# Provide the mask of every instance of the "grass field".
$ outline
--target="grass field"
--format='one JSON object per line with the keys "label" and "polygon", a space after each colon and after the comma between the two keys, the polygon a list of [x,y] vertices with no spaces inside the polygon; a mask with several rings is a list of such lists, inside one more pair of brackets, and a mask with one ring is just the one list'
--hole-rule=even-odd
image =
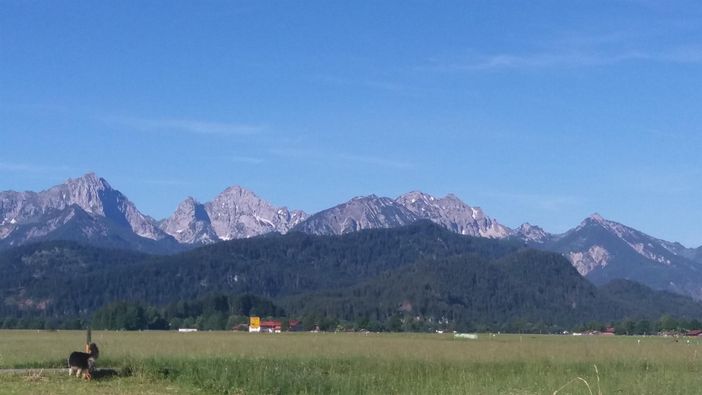
{"label": "grass field", "polygon": [[560,394],[702,394],[702,341],[652,337],[591,337],[516,335],[481,335],[479,340],[458,340],[449,335],[423,334],[291,333],[273,335],[226,332],[177,333],[173,332],[93,332],[93,338],[102,352],[97,366],[118,368],[120,375],[84,382],[66,374],[54,375],[41,372],[40,368],[63,367],[65,358],[71,351],[81,349],[85,333],[78,331],[0,331],[0,368],[33,368],[32,372],[15,375],[0,374],[0,394],[119,394],[128,393],[151,394],[286,394],[551,394],[565,385]]}

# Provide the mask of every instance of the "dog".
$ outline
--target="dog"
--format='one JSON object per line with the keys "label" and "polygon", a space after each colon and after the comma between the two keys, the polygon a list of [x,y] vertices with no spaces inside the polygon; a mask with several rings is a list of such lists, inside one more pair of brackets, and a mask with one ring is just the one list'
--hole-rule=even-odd
{"label": "dog", "polygon": [[99,355],[99,351],[97,346],[95,343],[91,343],[88,347],[89,353],[81,352],[75,352],[71,353],[68,359],[69,372],[69,376],[73,376],[73,372],[76,372],[76,378],[81,376],[86,380],[91,380],[95,367],[95,361]]}

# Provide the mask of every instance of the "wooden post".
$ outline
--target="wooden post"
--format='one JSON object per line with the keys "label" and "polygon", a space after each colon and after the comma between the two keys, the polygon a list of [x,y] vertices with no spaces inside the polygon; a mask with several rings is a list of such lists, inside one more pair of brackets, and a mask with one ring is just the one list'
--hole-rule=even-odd
{"label": "wooden post", "polygon": [[92,328],[88,327],[86,333],[86,334],[85,352],[90,354],[90,345],[92,341],[91,336],[91,329]]}

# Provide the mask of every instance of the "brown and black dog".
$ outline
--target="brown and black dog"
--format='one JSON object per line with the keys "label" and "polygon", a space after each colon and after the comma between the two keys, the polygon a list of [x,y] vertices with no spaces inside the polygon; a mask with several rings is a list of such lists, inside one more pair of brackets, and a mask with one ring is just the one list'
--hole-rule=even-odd
{"label": "brown and black dog", "polygon": [[80,377],[82,373],[83,379],[91,380],[95,365],[95,361],[99,355],[99,350],[95,343],[91,343],[88,347],[89,353],[81,352],[75,352],[71,353],[68,359],[69,372],[69,376],[76,372],[76,377]]}

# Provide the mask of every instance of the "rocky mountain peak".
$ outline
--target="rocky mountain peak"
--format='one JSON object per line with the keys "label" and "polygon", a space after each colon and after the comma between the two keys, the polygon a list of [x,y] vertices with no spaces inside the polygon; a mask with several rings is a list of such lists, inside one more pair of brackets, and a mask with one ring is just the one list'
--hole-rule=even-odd
{"label": "rocky mountain peak", "polygon": [[220,240],[226,240],[252,237],[271,232],[285,233],[302,221],[307,218],[307,214],[299,210],[290,211],[285,207],[276,207],[262,199],[253,192],[238,185],[234,185],[227,188],[215,197],[212,201],[202,204],[191,197],[184,200],[173,214],[161,224],[161,229],[182,243],[191,244],[209,243]]}
{"label": "rocky mountain peak", "polygon": [[614,221],[609,220],[598,214],[594,213],[582,221],[580,225],[575,229],[580,229],[584,227],[593,226],[598,226],[615,235],[620,238],[626,238],[632,236],[636,238],[640,232]]}
{"label": "rocky mountain peak", "polygon": [[367,196],[357,196],[346,202],[317,213],[295,227],[295,230],[307,233],[323,235],[340,235],[365,229],[390,228],[411,224],[419,218],[406,208],[391,198],[369,195]]}
{"label": "rocky mountain peak", "polygon": [[396,201],[420,218],[430,220],[458,233],[466,235],[499,238],[509,237],[511,230],[485,215],[479,207],[471,207],[452,193],[442,198],[437,198],[431,195],[417,191],[412,191],[397,198]]}
{"label": "rocky mountain peak", "polygon": [[379,200],[386,199],[390,199],[388,198],[379,198],[377,195],[373,194],[369,194],[371,195],[364,195],[356,196],[350,199],[350,201],[358,201],[362,202]]}
{"label": "rocky mountain peak", "polygon": [[580,229],[585,228],[589,226],[596,226],[601,227],[607,229],[611,228],[612,224],[616,224],[606,219],[598,213],[593,213],[581,221],[579,225],[574,229]]}
{"label": "rocky mountain peak", "polygon": [[192,197],[187,197],[184,201],[180,203],[176,211],[178,213],[189,215],[193,217],[194,219],[199,220],[209,221],[209,217],[204,208],[204,205],[200,203]]}
{"label": "rocky mountain peak", "polygon": [[592,214],[587,218],[595,222],[602,223],[604,223],[608,221],[602,216],[598,213],[597,214],[596,212]]}
{"label": "rocky mountain peak", "polygon": [[112,188],[106,180],[91,172],[80,177],[67,180],[63,183],[40,192],[25,192],[21,193],[10,191],[0,193],[0,239],[14,240],[20,243],[28,242],[36,239],[54,237],[56,233],[67,234],[72,232],[75,237],[76,231],[88,240],[99,238],[106,241],[113,235],[113,241],[124,237],[138,244],[143,244],[139,237],[154,240],[161,240],[167,238],[166,234],[159,230],[154,221],[141,213],[129,199],[120,192]]}
{"label": "rocky mountain peak", "polygon": [[49,194],[50,205],[57,205],[61,206],[75,204],[87,212],[103,216],[107,216],[110,210],[106,207],[106,203],[116,203],[127,199],[122,194],[112,189],[112,188],[106,180],[91,172],[81,177],[74,179],[68,179],[65,183],[52,188],[48,192],[54,192]]}
{"label": "rocky mountain peak", "polygon": [[82,176],[75,179],[70,178],[65,182],[70,185],[81,185],[98,189],[112,189],[109,183],[103,178],[98,176],[93,172],[88,172]]}
{"label": "rocky mountain peak", "polygon": [[205,206],[196,201],[193,197],[187,197],[184,201],[180,203],[173,215],[161,223],[161,229],[168,234],[174,237],[178,242],[188,244],[207,244],[217,242],[218,238],[212,227],[209,216],[206,211]]}
{"label": "rocky mountain peak", "polygon": [[527,222],[521,225],[515,231],[515,235],[524,240],[528,242],[538,243],[540,244],[545,242],[549,239],[551,235],[545,231],[541,227],[531,224]]}
{"label": "rocky mountain peak", "polygon": [[253,192],[249,190],[238,185],[234,185],[227,188],[217,196],[223,196],[235,198],[253,198],[258,199],[258,196]]}
{"label": "rocky mountain peak", "polygon": [[436,199],[432,196],[426,193],[419,191],[411,191],[407,193],[404,194],[397,198],[398,201],[401,198],[408,200],[410,200],[414,202],[419,200],[426,201],[432,201]]}
{"label": "rocky mountain peak", "polygon": [[233,186],[226,189],[212,200],[203,206],[211,222],[212,229],[220,239],[225,240],[250,237],[272,232],[285,233],[298,223],[307,218],[307,214],[301,211],[290,212],[286,207],[277,207],[260,198],[254,193],[239,186]]}

